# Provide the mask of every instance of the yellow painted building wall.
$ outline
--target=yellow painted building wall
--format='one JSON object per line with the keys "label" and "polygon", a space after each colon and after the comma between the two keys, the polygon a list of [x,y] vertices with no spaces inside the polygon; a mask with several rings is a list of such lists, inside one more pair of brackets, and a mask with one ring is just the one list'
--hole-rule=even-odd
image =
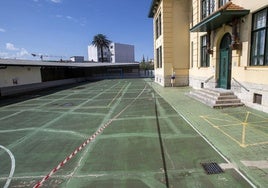
{"label": "yellow painted building wall", "polygon": [[[154,56],[155,68],[154,66],[155,72],[155,81],[160,84],[164,86],[164,68],[158,68],[157,65],[157,56],[156,49],[163,45],[163,34],[156,38],[156,32],[155,27],[156,29],[156,24],[155,20],[159,17],[159,14],[162,14],[163,10],[163,1],[161,1],[161,2],[156,13],[155,13],[153,22],[154,32]],[[163,24],[161,26],[162,34],[163,32]],[[163,23],[163,17],[161,21]],[[162,64],[163,62],[163,56],[162,58]]]}
{"label": "yellow painted building wall", "polygon": [[[175,71],[176,79],[175,85],[179,86],[188,85],[189,67],[189,40],[190,36],[189,29],[189,14],[190,16],[189,8],[190,2],[187,0],[162,0],[158,8],[157,12],[154,16],[154,21],[158,16],[161,11],[162,19],[162,35],[157,39],[155,38],[154,48],[155,50],[155,63],[156,61],[156,49],[162,45],[162,57],[163,67],[159,68],[155,67],[155,81],[160,84],[164,86],[170,86],[170,77]],[[154,37],[156,36],[154,30]]]}
{"label": "yellow painted building wall", "polygon": [[[246,17],[244,19],[242,24],[241,22],[241,41],[243,44],[242,50],[243,51],[239,52],[238,51],[239,55],[237,66],[233,65],[233,76],[242,82],[246,82],[258,84],[264,84],[268,85],[268,66],[250,66],[250,57],[251,39],[252,17],[252,13],[253,13],[264,8],[268,6],[268,4],[267,0],[250,1],[238,0],[233,0],[233,3],[237,4],[245,8],[250,10],[250,14]],[[234,51],[233,54],[234,56]]]}
{"label": "yellow painted building wall", "polygon": [[[215,56],[210,55],[210,67],[201,67],[200,60],[201,43],[200,40],[201,36],[206,35],[206,32],[191,32],[190,35],[191,46],[190,47],[190,66],[189,73],[190,81],[190,85],[195,88],[200,88],[202,83],[214,76],[216,71],[215,62]],[[192,19],[190,23],[189,22],[190,28],[199,23],[201,19],[200,12],[201,3],[200,0],[192,0],[192,10],[191,15],[192,13]],[[200,81],[194,82],[193,82],[191,78],[195,78],[193,79],[198,80]],[[215,79],[214,77],[211,79]]]}
{"label": "yellow painted building wall", "polygon": [[[232,26],[228,23],[224,24],[211,32],[211,48],[214,52],[209,55],[210,61],[209,67],[202,67],[200,62],[201,44],[201,36],[206,35],[206,32],[190,32],[190,29],[201,21],[201,0],[153,0],[153,7],[157,7],[157,10],[151,9],[151,14],[153,10],[154,23],[160,12],[162,16],[162,35],[156,39],[154,38],[155,60],[156,63],[156,49],[161,46],[163,50],[162,57],[162,68],[155,67],[155,81],[163,86],[170,86],[170,77],[174,71],[176,75],[176,86],[189,85],[194,88],[199,88],[203,87],[213,88],[217,87],[219,77],[220,45],[223,36],[227,33],[232,34]],[[252,25],[252,14],[268,6],[267,0],[259,0],[255,1],[245,0],[231,0],[231,2],[250,11],[250,13],[239,20],[239,36],[242,46],[242,50],[232,50],[231,57],[231,88],[242,100],[246,105],[268,112],[268,66],[250,66],[251,41]],[[254,104],[253,99],[255,94],[262,94],[262,105]],[[219,1],[215,0],[215,6],[217,11]],[[155,24],[154,26],[154,36],[155,38]]]}
{"label": "yellow painted building wall", "polygon": [[[243,19],[243,23],[240,24],[240,39],[242,43],[242,50],[238,51],[234,50],[232,53],[233,61],[233,70],[232,72],[235,77],[241,81],[246,82],[268,84],[268,76],[262,74],[267,74],[266,69],[268,68],[261,66],[262,67],[249,66],[250,56],[250,49],[251,43],[250,39],[251,35],[251,29],[252,13],[263,8],[268,4],[266,0],[251,1],[237,0],[233,0],[232,2],[238,5],[250,10],[250,14]],[[193,59],[193,65],[190,69],[190,76],[194,76],[199,77],[203,79],[209,78],[213,73],[216,79],[217,77],[217,64],[219,59],[218,50],[219,44],[222,36],[227,32],[231,33],[231,26],[224,26],[218,29],[217,33],[214,37],[213,44],[213,55],[210,55],[210,67],[206,68],[200,68],[200,37],[207,33],[196,32],[191,34],[191,41],[193,45],[193,50],[191,55],[191,59]],[[200,20],[200,0],[193,0],[193,23],[189,24],[192,26],[197,24]]]}
{"label": "yellow painted building wall", "polygon": [[[251,11],[249,14],[241,19],[239,25],[239,35],[242,46],[242,50],[232,50],[231,90],[233,90],[242,100],[248,106],[268,112],[268,66],[250,66],[251,40],[252,14],[268,6],[267,0],[248,1],[242,0],[232,0],[233,3]],[[190,37],[190,58],[189,81],[189,85],[195,88],[199,88],[204,85],[209,88],[216,88],[219,75],[219,47],[221,40],[225,33],[229,33],[232,34],[232,27],[227,24],[211,32],[211,46],[213,50],[213,54],[210,57],[210,67],[200,67],[200,54],[201,50],[200,41],[200,37],[207,33],[197,32],[191,32]],[[192,4],[193,16],[192,21],[188,24],[192,27],[201,21],[200,11],[201,1],[199,0],[192,0]],[[262,103],[261,105],[253,103],[254,94],[262,94]]]}

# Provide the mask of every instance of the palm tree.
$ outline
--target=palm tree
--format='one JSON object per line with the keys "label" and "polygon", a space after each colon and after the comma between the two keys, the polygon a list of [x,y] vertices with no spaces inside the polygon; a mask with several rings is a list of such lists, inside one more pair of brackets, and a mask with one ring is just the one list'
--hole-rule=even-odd
{"label": "palm tree", "polygon": [[92,43],[94,46],[101,50],[101,62],[104,62],[103,54],[103,50],[104,48],[108,48],[109,50],[109,46],[111,42],[112,41],[108,40],[106,36],[102,34],[98,34],[94,36]]}

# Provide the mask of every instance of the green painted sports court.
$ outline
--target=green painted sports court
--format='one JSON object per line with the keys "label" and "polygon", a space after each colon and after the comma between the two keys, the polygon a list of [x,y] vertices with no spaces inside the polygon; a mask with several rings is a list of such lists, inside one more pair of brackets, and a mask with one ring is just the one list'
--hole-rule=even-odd
{"label": "green painted sports court", "polygon": [[[186,94],[191,88],[163,88],[153,83],[151,79],[115,79],[81,84],[62,89],[58,89],[36,93],[17,99],[2,99],[0,110],[0,187],[64,187],[72,188],[92,187],[102,188],[111,187],[134,188],[221,187],[265,187],[268,183],[267,176],[268,172],[267,168],[256,167],[266,165],[268,140],[267,133],[268,115],[245,107],[226,109],[212,109],[190,98]],[[202,167],[206,164],[216,164],[224,171],[213,174],[209,173]],[[250,164],[254,161],[255,166]]]}

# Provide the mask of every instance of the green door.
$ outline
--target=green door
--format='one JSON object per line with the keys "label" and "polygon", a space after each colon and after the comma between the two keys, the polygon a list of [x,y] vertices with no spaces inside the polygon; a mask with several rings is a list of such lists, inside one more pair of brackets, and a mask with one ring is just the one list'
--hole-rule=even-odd
{"label": "green door", "polygon": [[219,82],[219,86],[220,88],[229,89],[228,86],[228,80],[229,74],[228,76],[229,64],[229,51],[227,50],[220,50],[220,67]]}
{"label": "green door", "polygon": [[230,34],[226,34],[222,39],[222,41],[220,47],[220,53],[219,72],[219,77],[218,86],[219,88],[230,89],[231,77],[231,63],[230,50],[229,46],[231,42],[231,38]]}

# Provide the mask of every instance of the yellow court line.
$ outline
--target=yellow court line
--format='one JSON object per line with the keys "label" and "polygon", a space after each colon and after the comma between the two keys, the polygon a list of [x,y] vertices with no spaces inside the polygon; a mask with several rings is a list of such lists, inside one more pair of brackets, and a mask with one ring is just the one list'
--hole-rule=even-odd
{"label": "yellow court line", "polygon": [[[242,121],[241,120],[229,115],[230,114],[225,114],[223,115],[231,117],[229,118],[234,120],[225,119],[216,118],[211,115],[205,116],[199,116],[202,118],[206,118],[216,120],[222,121],[225,122],[223,121],[227,122],[231,122],[235,121],[238,122],[234,124],[240,124],[244,122]],[[228,125],[227,123],[226,125]],[[230,125],[232,125],[231,123]]]}
{"label": "yellow court line", "polygon": [[246,111],[245,113],[234,113],[226,114],[225,112],[225,115],[234,120],[238,121],[242,123],[243,121],[242,120],[230,115],[231,114],[240,114],[245,115]]}
{"label": "yellow court line", "polygon": [[230,135],[224,131],[218,126],[216,126],[208,120],[204,118],[205,122],[206,121],[215,128],[217,129],[221,132],[226,136],[228,137],[239,145],[241,146],[242,143],[234,138]]}
{"label": "yellow court line", "polygon": [[[257,125],[255,124],[257,123],[267,123],[268,124],[268,121],[261,121],[259,122],[250,122],[248,123],[250,126],[259,127],[264,127],[268,125]],[[251,125],[251,124],[252,124],[253,125]],[[268,128],[268,127],[267,126],[267,128]]]}
{"label": "yellow court line", "polygon": [[268,144],[268,141],[264,141],[266,142],[262,142],[251,144],[247,144],[247,146],[251,146],[264,145]]}
{"label": "yellow court line", "polygon": [[[233,122],[233,121],[225,119],[216,118],[212,117],[208,117],[206,118],[217,120],[228,122]],[[239,122],[241,122],[240,120]]]}
{"label": "yellow court line", "polygon": [[268,121],[268,118],[260,115],[258,114],[256,114],[251,112],[249,112],[255,116],[259,117]]}
{"label": "yellow court line", "polygon": [[244,123],[238,123],[236,124],[231,124],[221,125],[217,125],[217,127],[227,127],[236,126],[240,126]]}
{"label": "yellow court line", "polygon": [[241,137],[242,141],[242,146],[245,146],[246,130],[247,123],[243,123],[242,126],[243,124],[242,135],[242,139]]}
{"label": "yellow court line", "polygon": [[251,124],[260,123],[268,123],[268,120],[264,121],[252,121],[252,122],[250,121],[246,122]]}
{"label": "yellow court line", "polygon": [[[233,124],[225,124],[220,126],[215,124],[209,120],[212,118],[202,117],[200,118],[202,118],[208,122],[208,123],[214,127],[225,127],[235,125],[240,125],[244,122],[241,122]],[[218,120],[220,120],[219,118]]]}
{"label": "yellow court line", "polygon": [[245,145],[246,133],[246,128],[249,115],[249,113],[248,111],[245,119],[243,123],[242,122],[243,127],[242,132],[242,139],[241,137],[242,141],[242,148],[243,146],[246,147]]}
{"label": "yellow court line", "polygon": [[[252,131],[257,132],[259,132],[256,134],[261,134],[268,138],[268,134],[264,132],[254,128],[254,126],[250,125]],[[252,130],[253,129],[255,130]]]}
{"label": "yellow court line", "polygon": [[247,123],[248,121],[248,119],[250,112],[247,112],[246,119],[245,117],[244,123]]}
{"label": "yellow court line", "polygon": [[217,127],[214,127],[217,129],[221,132],[226,136],[228,137],[235,142],[240,146],[242,146],[242,143],[234,138],[230,135],[221,129]]}
{"label": "yellow court line", "polygon": [[[245,113],[249,114],[248,113],[252,116],[255,116],[260,118],[264,120],[264,121],[268,121],[268,118],[265,117],[258,114],[253,113],[249,111],[245,112],[237,113],[231,113],[234,114],[247,114]],[[231,115],[227,114],[228,115],[230,116]],[[232,117],[233,116],[231,116],[231,117]],[[235,117],[234,116],[234,118],[235,118]],[[236,119],[237,119],[237,118],[236,117]]]}
{"label": "yellow court line", "polygon": [[[259,142],[251,144],[246,144],[246,126],[249,126],[254,128],[252,124],[252,122],[248,123],[247,123],[250,112],[247,112],[247,114],[245,118],[245,121],[240,123],[241,124],[232,124],[235,125],[242,125],[243,127],[242,131],[242,135],[241,142],[236,139],[229,134],[225,132],[225,131],[220,128],[223,127],[232,126],[230,125],[226,125],[218,126],[214,124],[214,123],[210,121],[210,119],[214,119],[207,116],[199,116],[202,118],[206,121],[213,127],[217,129],[221,132],[226,136],[235,142],[241,147],[243,147],[254,146],[268,143],[268,141],[263,142]],[[258,130],[255,129],[254,132],[259,132]],[[260,132],[262,135],[267,133]],[[227,113],[226,115],[228,115]],[[235,119],[237,119],[236,117]],[[220,120],[219,118],[218,120]]]}
{"label": "yellow court line", "polygon": [[210,125],[214,127],[219,127],[217,126],[208,120],[204,117],[200,117],[202,118],[210,124]]}

